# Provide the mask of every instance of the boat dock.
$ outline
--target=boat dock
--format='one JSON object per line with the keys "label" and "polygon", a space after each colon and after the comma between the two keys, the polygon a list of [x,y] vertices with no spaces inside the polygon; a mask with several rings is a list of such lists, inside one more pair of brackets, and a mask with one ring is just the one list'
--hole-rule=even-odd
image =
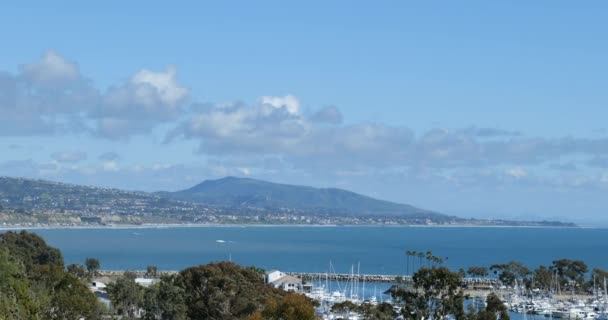
{"label": "boat dock", "polygon": [[[285,274],[299,278],[305,281],[317,281],[321,280],[338,281],[344,282],[349,281],[373,282],[378,283],[412,283],[412,276],[394,275],[364,274],[328,273],[294,272],[285,272]],[[497,279],[485,278],[463,278],[463,284],[473,287],[493,287],[499,285],[499,281]],[[99,276],[119,277],[126,271],[103,270],[98,271]],[[139,277],[146,277],[146,270],[131,270],[132,273]],[[168,275],[178,273],[178,271],[159,270],[158,275]]]}
{"label": "boat dock", "polygon": [[[307,281],[321,280],[340,281],[353,281],[351,280],[360,281],[382,283],[412,283],[412,276],[394,275],[362,274],[329,273],[319,273],[297,272],[284,272],[287,274],[301,279]],[[480,278],[463,278],[463,284],[470,286],[494,286],[499,284],[498,279]]]}

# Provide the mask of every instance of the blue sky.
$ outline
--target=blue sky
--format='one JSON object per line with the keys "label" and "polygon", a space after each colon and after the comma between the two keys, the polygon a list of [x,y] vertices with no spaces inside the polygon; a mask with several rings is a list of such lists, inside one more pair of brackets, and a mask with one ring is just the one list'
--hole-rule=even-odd
{"label": "blue sky", "polygon": [[570,220],[590,224],[607,224],[608,188],[607,57],[605,2],[525,1],[502,2],[311,1],[296,3],[282,1],[160,2],[39,3],[25,2],[0,4],[2,50],[0,66],[0,175],[22,176],[141,190],[177,190],[204,180],[229,175],[247,176],[280,182],[342,187],[378,197],[463,216]]}

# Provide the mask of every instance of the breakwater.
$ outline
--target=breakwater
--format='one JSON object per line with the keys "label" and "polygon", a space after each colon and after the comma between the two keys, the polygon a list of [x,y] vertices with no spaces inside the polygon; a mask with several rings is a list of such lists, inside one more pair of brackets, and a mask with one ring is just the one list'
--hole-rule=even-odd
{"label": "breakwater", "polygon": [[[326,280],[333,281],[343,281],[341,282],[354,281],[384,283],[412,283],[412,276],[389,275],[367,274],[322,273],[296,272],[285,272],[285,274],[299,278],[305,281],[322,281]],[[462,280],[464,285],[475,287],[494,287],[500,285],[500,283],[497,279],[487,278],[463,278]],[[125,271],[111,270],[101,270],[97,272],[98,276],[117,277],[123,275]],[[150,276],[146,270],[128,270],[138,277],[146,277]],[[168,270],[158,270],[156,276],[173,274],[178,273],[178,271]]]}
{"label": "breakwater", "polygon": [[[299,278],[306,281],[316,281],[320,280],[339,281],[353,281],[351,280],[368,282],[391,283],[412,283],[413,281],[411,276],[390,275],[364,274],[316,273],[298,272],[286,272],[286,274]],[[470,286],[495,286],[499,285],[499,281],[497,279],[485,278],[463,278],[463,284]]]}

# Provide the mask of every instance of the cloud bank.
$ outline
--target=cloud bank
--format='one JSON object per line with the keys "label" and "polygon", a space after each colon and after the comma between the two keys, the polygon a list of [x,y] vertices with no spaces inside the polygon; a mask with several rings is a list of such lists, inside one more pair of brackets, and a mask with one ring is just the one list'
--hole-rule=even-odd
{"label": "cloud bank", "polygon": [[[215,169],[204,172],[246,175],[275,174],[326,177],[329,172],[336,180],[357,177],[373,177],[382,174],[400,174],[414,181],[440,181],[457,185],[516,184],[579,187],[605,187],[608,182],[605,171],[608,166],[608,139],[572,137],[550,138],[528,136],[522,132],[501,128],[474,126],[463,128],[435,128],[419,133],[406,125],[391,125],[380,122],[347,122],[348,118],[337,105],[305,108],[300,98],[293,94],[262,95],[247,102],[228,102],[220,103],[193,101],[190,89],[179,81],[178,70],[174,65],[161,70],[140,69],[127,76],[124,82],[100,88],[88,76],[83,75],[78,64],[54,51],[47,51],[39,60],[21,65],[15,73],[0,72],[0,137],[73,136],[102,141],[127,141],[134,136],[143,136],[153,133],[163,137],[166,144],[195,144],[203,166]],[[46,174],[61,172],[88,174],[92,172],[119,173],[126,169],[120,162],[126,157],[109,151],[89,159],[86,151],[51,150],[49,162],[26,160],[4,162],[4,168],[21,168]],[[152,173],[150,163],[131,164],[131,170]],[[192,172],[179,163],[171,163],[171,169]]]}

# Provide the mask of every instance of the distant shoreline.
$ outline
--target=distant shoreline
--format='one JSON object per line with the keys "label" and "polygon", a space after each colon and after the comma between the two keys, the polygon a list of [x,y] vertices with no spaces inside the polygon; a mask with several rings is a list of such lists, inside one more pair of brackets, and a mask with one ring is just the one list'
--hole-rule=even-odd
{"label": "distant shoreline", "polygon": [[377,224],[363,225],[313,224],[150,224],[136,225],[123,224],[119,225],[88,225],[66,226],[20,226],[16,225],[12,226],[1,226],[0,231],[29,230],[43,230],[66,229],[158,229],[181,228],[246,228],[250,227],[261,228],[292,227],[297,228],[329,228],[333,227],[364,228],[372,227],[395,228],[527,228],[550,229],[604,229],[601,227],[561,226],[525,225],[474,225],[470,224],[452,225],[383,225]]}

